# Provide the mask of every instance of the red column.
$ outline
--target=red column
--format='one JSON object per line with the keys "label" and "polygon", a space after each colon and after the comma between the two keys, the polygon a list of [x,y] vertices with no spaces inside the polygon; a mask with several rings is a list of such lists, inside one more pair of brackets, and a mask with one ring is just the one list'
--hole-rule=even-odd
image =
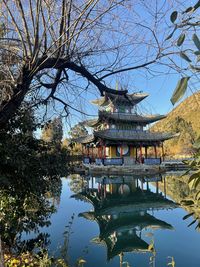
{"label": "red column", "polygon": [[164,196],[166,199],[166,181],[164,176]]}
{"label": "red column", "polygon": [[104,158],[106,158],[106,145],[104,143]]}
{"label": "red column", "polygon": [[156,181],[156,192],[158,195],[159,192],[158,181]]}
{"label": "red column", "polygon": [[157,148],[155,144],[154,148],[155,154],[155,158],[157,158]]}
{"label": "red column", "polygon": [[120,150],[120,156],[122,159],[123,154],[122,145],[121,143]]}
{"label": "red column", "polygon": [[147,147],[145,147],[145,158],[147,158]]}
{"label": "red column", "polygon": [[142,144],[140,144],[140,163],[142,163]]}
{"label": "red column", "polygon": [[106,198],[106,192],[107,194],[106,187],[106,183],[104,186],[104,198]]}
{"label": "red column", "polygon": [[99,182],[98,185],[98,193],[100,193],[101,187]]}
{"label": "red column", "polygon": [[144,190],[143,181],[142,179],[141,181],[141,186],[142,192]]}
{"label": "red column", "polygon": [[92,156],[91,154],[92,158],[92,160],[94,156],[93,153],[93,145],[92,148]]}
{"label": "red column", "polygon": [[162,158],[163,162],[165,159],[164,150],[164,146],[162,141]]}
{"label": "red column", "polygon": [[84,159],[84,148],[83,144],[81,146],[82,156]]}

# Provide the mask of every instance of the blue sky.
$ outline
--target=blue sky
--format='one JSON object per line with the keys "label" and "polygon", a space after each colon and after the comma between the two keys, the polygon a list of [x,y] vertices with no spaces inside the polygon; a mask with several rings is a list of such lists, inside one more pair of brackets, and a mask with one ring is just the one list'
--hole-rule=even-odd
{"label": "blue sky", "polygon": [[[90,48],[101,52],[95,53],[82,59],[82,62],[91,73],[94,73],[105,67],[106,71],[101,72],[97,77],[102,77],[112,69],[112,71],[142,64],[155,58],[158,51],[157,41],[160,45],[163,53],[176,53],[173,55],[167,56],[163,58],[157,63],[144,68],[116,74],[104,79],[103,82],[109,87],[114,89],[118,82],[119,88],[128,89],[129,93],[138,92],[145,92],[149,94],[147,98],[141,102],[139,111],[148,114],[166,114],[173,109],[170,99],[178,81],[181,77],[190,74],[187,70],[184,74],[180,69],[188,66],[188,63],[181,59],[178,53],[185,48],[190,48],[192,44],[190,35],[188,34],[183,47],[177,47],[176,42],[183,30],[178,29],[171,40],[165,41],[166,37],[172,32],[173,26],[170,20],[170,14],[175,10],[184,10],[198,1],[173,0],[169,1],[156,0],[148,1],[135,0],[134,3],[130,1],[130,8],[118,7],[113,14],[108,14],[101,20],[102,25],[106,26],[103,30],[94,28],[86,34],[86,39],[82,38],[77,42],[78,48],[82,53],[87,52]],[[91,83],[86,91],[87,81],[80,76],[68,71],[69,77],[69,81],[65,88],[61,89],[58,93],[64,97],[70,105],[84,113],[91,115],[87,116],[70,109],[70,115],[64,124],[65,137],[71,126],[83,120],[88,119],[97,114],[97,108],[90,103],[90,100],[101,97],[98,89]],[[195,86],[188,89],[182,100],[198,89],[199,85],[198,79],[196,79]],[[115,65],[109,68],[109,63],[119,58],[119,62]],[[113,50],[109,51],[109,48],[117,45],[121,48],[118,50]],[[154,17],[153,13],[156,9],[158,13],[158,17]],[[87,42],[87,38],[92,38],[94,43]],[[50,116],[54,116],[54,112],[50,110]],[[158,39],[154,39],[153,30]],[[57,110],[63,109],[58,105]],[[106,53],[102,52],[105,48]],[[179,68],[175,65],[179,65]]]}

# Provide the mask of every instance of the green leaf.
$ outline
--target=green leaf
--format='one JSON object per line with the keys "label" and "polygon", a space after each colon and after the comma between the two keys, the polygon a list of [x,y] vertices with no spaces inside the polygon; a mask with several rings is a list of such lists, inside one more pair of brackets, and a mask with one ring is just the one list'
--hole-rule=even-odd
{"label": "green leaf", "polygon": [[200,67],[197,67],[191,64],[190,65],[190,66],[193,71],[200,72]]}
{"label": "green leaf", "polygon": [[171,33],[169,34],[165,40],[165,41],[170,39],[173,35],[177,28],[176,25],[175,27]]}
{"label": "green leaf", "polygon": [[200,221],[195,228],[196,229],[198,229],[199,231],[200,225]]}
{"label": "green leaf", "polygon": [[200,182],[200,177],[195,180],[195,184],[194,187],[197,188],[197,187]]}
{"label": "green leaf", "polygon": [[197,193],[195,197],[196,200],[199,200],[200,198],[200,191],[198,192]]}
{"label": "green leaf", "polygon": [[182,45],[185,39],[185,35],[183,32],[179,37],[177,41],[177,45],[180,46]]}
{"label": "green leaf", "polygon": [[188,227],[194,224],[197,220],[197,219],[193,220],[188,226]]}
{"label": "green leaf", "polygon": [[195,187],[195,180],[192,180],[192,181],[188,183],[190,190],[194,189]]}
{"label": "green leaf", "polygon": [[200,172],[198,171],[194,173],[190,176],[190,177],[188,181],[189,184],[192,180],[200,178]]}
{"label": "green leaf", "polygon": [[181,200],[181,205],[190,206],[194,204],[194,201],[192,200],[183,200],[182,202]]}
{"label": "green leaf", "polygon": [[172,12],[172,13],[170,17],[171,22],[174,23],[176,21],[178,14],[178,13],[179,12],[176,11]]}
{"label": "green leaf", "polygon": [[177,101],[181,99],[185,92],[187,88],[188,83],[188,79],[189,81],[190,77],[184,77],[182,78],[180,79],[182,80],[179,80],[177,85],[170,100],[171,100],[172,104],[174,105]]}
{"label": "green leaf", "polygon": [[6,30],[5,25],[6,24],[2,23],[0,25],[0,38],[4,37]]}
{"label": "green leaf", "polygon": [[183,219],[184,220],[185,220],[190,217],[195,213],[193,212],[191,213],[190,213],[184,216]]}
{"label": "green leaf", "polygon": [[188,62],[192,62],[188,56],[183,52],[180,52],[180,54],[181,58],[182,58]]}
{"label": "green leaf", "polygon": [[190,6],[191,7],[189,7],[182,13],[188,13],[195,10],[194,9],[194,8]]}
{"label": "green leaf", "polygon": [[200,56],[200,51],[194,51],[194,54],[198,56],[199,54]]}
{"label": "green leaf", "polygon": [[197,35],[195,34],[193,34],[192,39],[194,43],[198,50],[200,50],[200,41]]}
{"label": "green leaf", "polygon": [[194,10],[195,10],[200,7],[200,0],[194,5]]}

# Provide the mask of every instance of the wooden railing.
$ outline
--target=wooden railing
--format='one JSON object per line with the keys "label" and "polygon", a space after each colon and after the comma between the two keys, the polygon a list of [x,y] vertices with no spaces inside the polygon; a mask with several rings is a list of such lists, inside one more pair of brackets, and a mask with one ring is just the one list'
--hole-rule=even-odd
{"label": "wooden railing", "polygon": [[84,157],[83,159],[83,163],[88,164],[95,163],[97,165],[104,165],[106,166],[111,165],[123,165],[124,161],[123,158],[96,158],[95,161],[90,157]]}

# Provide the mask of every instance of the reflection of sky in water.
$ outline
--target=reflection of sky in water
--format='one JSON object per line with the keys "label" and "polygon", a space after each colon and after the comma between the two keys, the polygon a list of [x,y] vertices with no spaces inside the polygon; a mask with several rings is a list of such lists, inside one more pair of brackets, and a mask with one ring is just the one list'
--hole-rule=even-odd
{"label": "reflection of sky in water", "polygon": [[[98,245],[91,242],[91,240],[99,235],[99,228],[97,222],[88,220],[82,217],[78,217],[78,214],[84,212],[93,211],[93,206],[89,203],[69,197],[75,193],[70,191],[69,185],[69,180],[63,178],[63,185],[61,197],[57,212],[51,216],[51,226],[45,230],[51,234],[51,242],[50,249],[53,254],[59,254],[59,246],[61,246],[63,242],[63,233],[70,220],[73,213],[76,214],[72,226],[72,233],[70,234],[69,251],[70,261],[74,263],[78,257],[83,257],[87,262],[86,266],[91,267],[96,266],[100,267],[109,266],[119,266],[119,258],[118,256],[108,262],[106,260],[106,247],[102,245]],[[199,250],[200,240],[200,236],[199,232],[195,231],[194,226],[188,227],[187,226],[191,219],[185,221],[181,219],[186,213],[182,208],[175,208],[177,209],[159,210],[148,211],[149,214],[173,226],[174,230],[162,229],[152,230],[154,229],[143,229],[141,233],[141,238],[149,244],[150,244],[154,238],[156,253],[156,267],[162,267],[167,266],[167,263],[171,261],[167,256],[173,256],[177,267],[195,267],[199,267],[200,257]],[[125,253],[123,260],[129,262],[131,266],[140,267],[144,267],[149,266],[149,259],[152,254],[150,253]],[[155,182],[149,183],[149,187],[152,192],[156,192]],[[94,181],[94,188],[98,187]],[[92,186],[91,181],[89,181],[89,186]],[[145,184],[143,189],[146,189]],[[139,231],[136,232],[139,236]]]}

